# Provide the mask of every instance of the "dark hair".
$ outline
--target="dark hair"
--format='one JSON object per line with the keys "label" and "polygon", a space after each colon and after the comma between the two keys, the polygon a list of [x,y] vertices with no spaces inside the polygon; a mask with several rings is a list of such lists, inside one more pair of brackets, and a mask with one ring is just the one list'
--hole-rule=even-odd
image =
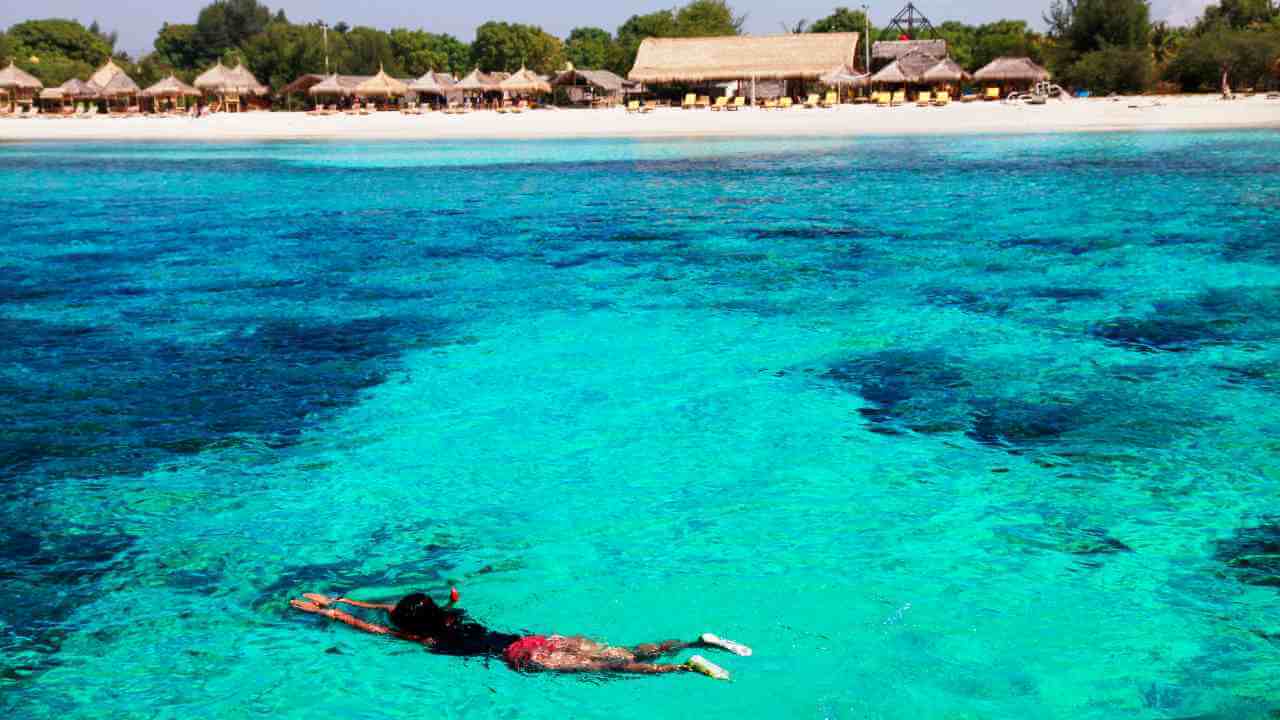
{"label": "dark hair", "polygon": [[428,636],[443,630],[458,613],[440,607],[427,595],[420,593],[413,593],[401,599],[390,614],[391,621],[400,629],[411,633]]}

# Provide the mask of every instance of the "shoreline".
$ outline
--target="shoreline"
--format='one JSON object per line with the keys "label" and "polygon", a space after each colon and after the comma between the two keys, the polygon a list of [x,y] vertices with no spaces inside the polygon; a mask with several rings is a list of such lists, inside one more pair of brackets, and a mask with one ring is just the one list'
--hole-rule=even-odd
{"label": "shoreline", "polygon": [[630,114],[620,108],[603,110],[569,109],[537,110],[518,115],[477,112],[459,116],[430,113],[419,117],[391,111],[368,116],[311,116],[303,112],[256,112],[192,118],[8,118],[0,120],[0,143],[58,141],[281,141],[611,139],[838,137],[913,135],[1018,135],[1095,132],[1280,129],[1280,101],[1259,96],[1227,102],[1212,96],[1175,96],[1053,101],[1044,106],[1008,105],[1001,102],[956,103],[944,108],[921,108],[911,104],[895,108],[843,105],[834,109],[744,110],[734,112],[664,109],[645,115]]}

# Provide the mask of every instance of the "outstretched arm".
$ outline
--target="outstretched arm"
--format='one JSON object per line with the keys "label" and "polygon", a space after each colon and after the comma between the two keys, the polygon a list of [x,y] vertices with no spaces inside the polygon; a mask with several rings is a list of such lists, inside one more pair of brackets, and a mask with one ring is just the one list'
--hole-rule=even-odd
{"label": "outstretched arm", "polygon": [[303,597],[313,602],[317,605],[322,608],[328,607],[335,603],[340,603],[356,607],[390,612],[395,609],[395,605],[389,604],[370,603],[351,599],[344,597],[332,598],[316,593],[306,593]]}
{"label": "outstretched arm", "polygon": [[337,609],[322,606],[313,601],[294,599],[289,602],[294,608],[302,611],[323,616],[347,624],[364,631],[376,634],[393,634],[392,628],[367,622]]}

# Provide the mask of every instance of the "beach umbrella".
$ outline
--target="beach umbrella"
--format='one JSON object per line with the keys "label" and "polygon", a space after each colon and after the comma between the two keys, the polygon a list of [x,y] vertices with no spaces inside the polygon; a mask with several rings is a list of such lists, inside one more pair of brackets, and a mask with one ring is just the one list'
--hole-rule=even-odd
{"label": "beach umbrella", "polygon": [[830,72],[820,77],[820,82],[825,85],[832,86],[853,86],[860,87],[869,84],[870,75],[863,73],[857,73],[844,66],[841,66],[834,69]]}

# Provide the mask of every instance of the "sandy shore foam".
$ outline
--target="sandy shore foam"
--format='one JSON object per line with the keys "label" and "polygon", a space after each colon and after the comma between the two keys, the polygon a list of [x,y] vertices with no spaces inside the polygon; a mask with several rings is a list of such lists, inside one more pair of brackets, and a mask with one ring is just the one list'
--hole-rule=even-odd
{"label": "sandy shore foam", "polygon": [[1280,128],[1280,101],[1259,96],[1228,102],[1205,96],[1052,101],[1046,106],[1009,105],[1002,103],[953,104],[945,108],[844,106],[835,109],[745,110],[735,112],[665,109],[646,115],[627,114],[624,110],[541,110],[513,116],[484,111],[454,117],[434,112],[420,117],[388,112],[365,116],[310,116],[302,112],[250,113],[199,118],[41,118],[0,120],[0,141],[59,140],[91,141],[108,140],[182,141],[323,139],[404,140],[509,138],[635,137],[647,138],[713,136],[836,136],[866,134],[1025,133],[1133,130]]}

